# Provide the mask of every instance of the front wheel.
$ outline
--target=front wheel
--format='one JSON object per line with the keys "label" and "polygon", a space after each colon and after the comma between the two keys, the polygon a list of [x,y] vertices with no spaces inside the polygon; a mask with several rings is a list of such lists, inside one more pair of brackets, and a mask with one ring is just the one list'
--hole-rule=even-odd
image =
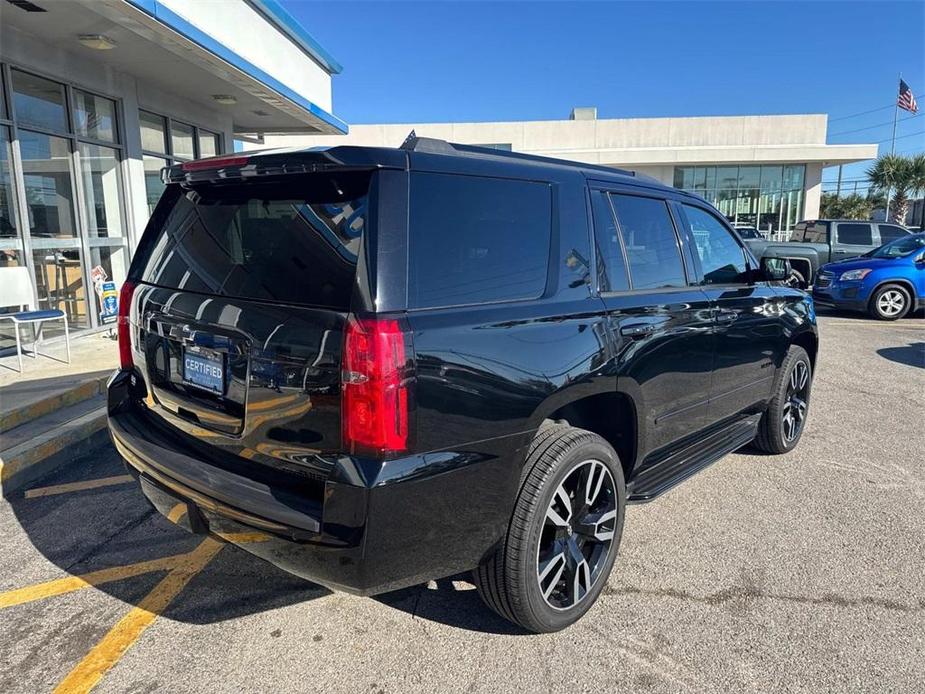
{"label": "front wheel", "polygon": [[500,615],[530,631],[549,632],[561,630],[577,621],[593,605],[605,584],[613,566],[622,534],[626,500],[625,482],[617,454],[605,440],[591,432],[563,425],[555,425],[541,430],[531,446],[526,463],[526,474],[506,536],[494,554],[473,572],[473,579],[485,603]]}
{"label": "front wheel", "polygon": [[889,284],[877,289],[871,297],[869,305],[869,312],[872,317],[881,320],[890,321],[899,319],[907,314],[911,306],[911,298],[909,292],[899,284]]}
{"label": "front wheel", "polygon": [[754,443],[761,450],[767,453],[778,454],[787,452],[795,448],[801,437],[807,420],[812,384],[812,364],[806,351],[798,345],[791,345],[779,371],[771,402],[762,417]]}

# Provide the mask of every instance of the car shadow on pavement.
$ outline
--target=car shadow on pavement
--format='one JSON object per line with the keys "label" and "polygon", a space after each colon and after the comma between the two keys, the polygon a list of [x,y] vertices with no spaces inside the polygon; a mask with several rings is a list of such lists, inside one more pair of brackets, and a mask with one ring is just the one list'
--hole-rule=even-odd
{"label": "car shadow on pavement", "polygon": [[876,351],[878,355],[888,360],[902,364],[925,369],[925,342],[915,342],[906,346],[881,348]]}
{"label": "car shadow on pavement", "polygon": [[[171,570],[170,562],[197,549],[207,538],[184,531],[156,512],[133,482],[30,498],[22,491],[6,494],[4,501],[12,511],[0,515],[6,553],[7,589],[23,589],[45,581],[87,576],[109,569],[117,577],[93,584],[93,588],[134,606]],[[232,545],[226,545],[192,577],[182,594],[163,614],[170,619],[197,624],[219,622],[311,600],[330,594],[327,589],[284,572]],[[30,486],[34,489],[119,476],[126,472],[116,451],[109,445],[70,463],[67,467]],[[45,559],[61,569],[49,574],[44,565]],[[162,559],[169,565],[157,566]]]}
{"label": "car shadow on pavement", "polygon": [[377,596],[372,598],[385,605],[409,613],[413,619],[422,619],[443,624],[457,628],[476,632],[509,635],[522,635],[530,633],[502,618],[486,606],[479,596],[468,574],[460,574],[443,579]]}

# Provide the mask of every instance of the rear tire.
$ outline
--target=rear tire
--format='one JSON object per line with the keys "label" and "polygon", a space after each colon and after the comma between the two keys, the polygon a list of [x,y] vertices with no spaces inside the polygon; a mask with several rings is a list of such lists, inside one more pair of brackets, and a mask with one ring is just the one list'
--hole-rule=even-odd
{"label": "rear tire", "polygon": [[788,452],[797,446],[802,435],[808,413],[812,383],[812,364],[806,351],[798,345],[791,345],[778,374],[772,399],[759,424],[754,444],[761,451],[772,454],[780,454]]}
{"label": "rear tire", "polygon": [[869,314],[875,319],[889,321],[900,319],[908,313],[912,304],[911,296],[906,288],[898,284],[887,284],[877,289],[871,297],[868,307]]}
{"label": "rear tire", "polygon": [[473,572],[473,580],[484,602],[501,616],[532,632],[553,632],[566,628],[585,614],[595,602],[607,581],[616,557],[622,533],[626,501],[625,481],[617,454],[606,441],[594,433],[557,423],[540,430],[530,447],[524,469],[525,473],[508,531],[497,550]]}

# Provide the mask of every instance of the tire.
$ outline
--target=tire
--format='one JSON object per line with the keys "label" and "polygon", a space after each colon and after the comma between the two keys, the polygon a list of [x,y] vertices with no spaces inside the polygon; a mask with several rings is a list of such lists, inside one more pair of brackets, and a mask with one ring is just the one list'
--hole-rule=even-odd
{"label": "tire", "polygon": [[473,580],[485,604],[503,617],[531,632],[553,632],[566,628],[583,616],[594,603],[606,583],[614,563],[622,534],[626,502],[625,481],[618,456],[606,441],[594,433],[557,423],[540,430],[532,443],[526,460],[521,487],[507,532],[500,545],[473,573]]}
{"label": "tire", "polygon": [[804,430],[809,408],[812,385],[812,364],[806,351],[798,345],[791,345],[778,374],[771,401],[760,422],[754,444],[761,451],[772,454],[782,454],[794,449],[799,442]]}
{"label": "tire", "polygon": [[912,303],[910,293],[904,286],[897,284],[886,284],[876,290],[871,297],[868,306],[868,312],[875,319],[887,321],[897,320],[905,316],[910,310]]}

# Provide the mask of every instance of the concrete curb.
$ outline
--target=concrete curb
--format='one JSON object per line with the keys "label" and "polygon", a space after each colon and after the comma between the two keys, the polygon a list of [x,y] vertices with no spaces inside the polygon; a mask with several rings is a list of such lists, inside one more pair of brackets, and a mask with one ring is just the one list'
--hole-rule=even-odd
{"label": "concrete curb", "polygon": [[33,403],[0,414],[0,433],[7,432],[18,426],[37,419],[42,416],[88,399],[104,392],[108,376],[87,381],[65,391],[55,393]]}
{"label": "concrete curb", "polygon": [[91,451],[109,441],[106,408],[102,406],[6,451],[0,463],[0,494],[5,496],[22,488],[82,455]]}

